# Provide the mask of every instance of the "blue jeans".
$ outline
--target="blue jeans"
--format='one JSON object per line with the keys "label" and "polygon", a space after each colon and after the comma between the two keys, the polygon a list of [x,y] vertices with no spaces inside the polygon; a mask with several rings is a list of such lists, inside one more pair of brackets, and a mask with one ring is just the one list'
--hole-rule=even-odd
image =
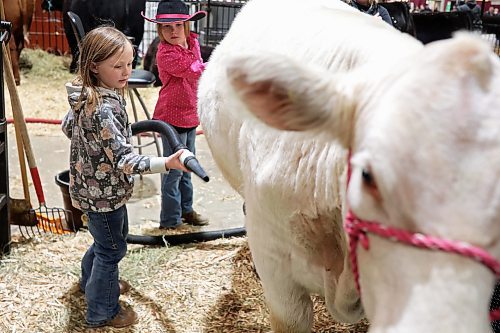
{"label": "blue jeans", "polygon": [[[165,227],[175,227],[182,224],[181,217],[183,213],[188,213],[193,211],[192,205],[193,201],[193,188],[191,180],[191,173],[183,172],[179,170],[171,169],[168,174],[162,176],[161,189],[161,201],[160,226]],[[195,148],[196,128],[187,132],[179,134],[181,140],[194,155],[195,153]],[[167,157],[173,153],[172,149],[169,145],[167,139],[162,134],[163,156]]]}
{"label": "blue jeans", "polygon": [[120,309],[118,301],[120,293],[118,281],[119,277],[118,264],[125,255],[127,250],[126,238],[128,233],[128,218],[126,206],[124,205],[113,212],[87,212],[89,220],[88,225],[89,231],[94,238],[94,242],[88,249],[83,257],[81,262],[82,276],[80,284],[80,288],[85,291],[85,296],[87,304],[86,320],[89,326],[96,326],[104,323],[114,318],[118,313]]}

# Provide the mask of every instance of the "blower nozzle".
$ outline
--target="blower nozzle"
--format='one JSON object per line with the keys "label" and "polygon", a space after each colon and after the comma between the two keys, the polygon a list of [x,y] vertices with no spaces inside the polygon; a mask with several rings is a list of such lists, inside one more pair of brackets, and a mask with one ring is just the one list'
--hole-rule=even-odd
{"label": "blower nozzle", "polygon": [[193,153],[188,150],[186,146],[182,143],[176,130],[170,125],[164,122],[157,120],[145,120],[136,122],[131,125],[132,134],[135,135],[145,132],[151,132],[151,131],[159,133],[166,137],[173,152],[176,152],[181,149],[185,149],[185,151],[181,154],[180,159],[186,168],[191,171],[203,180],[203,181],[208,182],[209,178],[205,171],[201,166]]}
{"label": "blower nozzle", "polygon": [[181,163],[183,163],[186,168],[194,173],[207,183],[209,181],[209,177],[201,166],[196,158],[193,153],[186,149],[181,155],[180,158]]}

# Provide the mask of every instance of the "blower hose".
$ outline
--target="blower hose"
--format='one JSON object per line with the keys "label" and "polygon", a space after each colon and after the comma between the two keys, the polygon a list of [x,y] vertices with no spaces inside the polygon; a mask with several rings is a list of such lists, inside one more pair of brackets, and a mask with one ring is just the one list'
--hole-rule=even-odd
{"label": "blower hose", "polygon": [[151,131],[159,133],[166,137],[172,150],[176,152],[181,149],[185,149],[185,152],[180,157],[180,159],[187,169],[191,171],[199,177],[205,182],[209,182],[209,177],[199,163],[193,153],[188,150],[186,146],[182,143],[176,130],[170,125],[164,122],[156,120],[144,120],[136,122],[131,125],[132,134],[135,135],[145,132],[151,132]]}
{"label": "blower hose", "polygon": [[235,228],[222,230],[208,231],[193,233],[169,235],[159,235],[155,236],[139,235],[133,235],[129,234],[127,237],[127,243],[132,244],[152,245],[163,246],[173,246],[190,243],[209,241],[221,238],[239,237],[247,235],[244,227]]}
{"label": "blower hose", "polygon": [[[246,235],[246,231],[244,227],[236,228],[183,234],[150,236],[148,235],[136,235],[128,234],[126,243],[133,244],[168,246],[172,246],[189,243],[198,242],[209,241],[221,238],[237,237]],[[180,149],[187,149],[187,147],[182,143],[176,130],[170,125],[161,121],[155,120],[143,120],[132,124],[131,127],[133,136],[145,132],[156,132],[164,135],[167,139],[174,152]],[[186,167],[206,182],[208,182],[209,178],[206,173],[192,153],[187,150],[180,158]]]}

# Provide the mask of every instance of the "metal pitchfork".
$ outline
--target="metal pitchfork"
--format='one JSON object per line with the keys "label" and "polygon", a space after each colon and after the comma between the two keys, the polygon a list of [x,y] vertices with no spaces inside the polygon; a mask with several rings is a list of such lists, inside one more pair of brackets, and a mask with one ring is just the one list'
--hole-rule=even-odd
{"label": "metal pitchfork", "polygon": [[[30,228],[31,230],[31,235],[35,237],[35,230],[40,234],[40,230],[57,234],[68,234],[76,231],[73,220],[72,212],[61,208],[48,208],[46,204],[41,181],[29,136],[14,78],[12,69],[5,43],[2,43],[2,51],[7,84],[11,99],[12,111],[15,125],[21,134],[21,137],[36,193],[40,205],[37,209],[30,208],[21,214],[28,214],[27,221],[31,221],[31,223],[25,224],[21,224],[19,228],[23,236],[30,236]],[[26,230],[27,235],[24,235],[21,226]],[[14,220],[12,224],[17,224]]]}

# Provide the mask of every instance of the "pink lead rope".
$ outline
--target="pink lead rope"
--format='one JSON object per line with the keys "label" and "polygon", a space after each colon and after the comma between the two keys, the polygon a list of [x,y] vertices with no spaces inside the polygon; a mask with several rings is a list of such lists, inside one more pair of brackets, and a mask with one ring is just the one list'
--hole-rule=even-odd
{"label": "pink lead rope", "polygon": [[[457,254],[471,258],[487,266],[495,275],[498,281],[500,277],[500,261],[495,258],[483,249],[466,243],[425,235],[418,233],[413,233],[393,227],[388,226],[384,226],[377,222],[365,221],[358,219],[350,209],[349,210],[344,222],[344,226],[346,231],[349,236],[349,254],[356,285],[358,292],[361,292],[359,281],[359,273],[357,257],[357,246],[359,241],[365,250],[369,250],[369,241],[367,233],[371,233],[384,238],[421,248],[442,251]],[[500,320],[500,309],[495,309],[490,312],[490,320]],[[349,151],[348,164],[348,185],[349,183],[351,174],[350,155]]]}

